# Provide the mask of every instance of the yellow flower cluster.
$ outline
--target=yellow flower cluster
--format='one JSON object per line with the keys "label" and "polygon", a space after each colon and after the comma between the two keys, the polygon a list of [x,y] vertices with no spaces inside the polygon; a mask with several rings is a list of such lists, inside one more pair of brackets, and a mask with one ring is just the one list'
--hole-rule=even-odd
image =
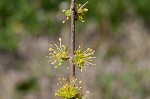
{"label": "yellow flower cluster", "polygon": [[51,48],[50,46],[49,51],[50,52],[48,56],[50,60],[48,61],[51,61],[51,64],[58,64],[54,67],[57,68],[59,66],[61,66],[68,58],[69,60],[68,48],[64,45],[61,44],[62,39],[60,37],[59,39],[60,43],[59,48],[56,44],[52,45],[50,43]]}
{"label": "yellow flower cluster", "polygon": [[82,5],[80,3],[77,7],[77,19],[81,21],[81,22],[85,22],[83,19],[84,13],[88,11],[88,9],[83,7],[89,2],[86,2],[86,3]]}
{"label": "yellow flower cluster", "polygon": [[[62,87],[58,90],[56,90],[55,95],[56,96],[60,97],[64,99],[73,99],[71,98],[76,99],[82,99],[82,96],[81,87],[78,87],[77,84],[77,79],[73,77],[70,77],[70,82],[66,82],[68,81],[64,78],[62,78],[62,80],[59,78],[60,81],[59,84],[57,82],[57,85],[59,85]],[[78,84],[82,83],[81,82],[80,80]]]}
{"label": "yellow flower cluster", "polygon": [[93,56],[95,51],[94,52],[91,48],[87,48],[84,52],[84,49],[83,51],[79,45],[79,47],[76,51],[75,49],[75,54],[72,58],[68,57],[70,56],[68,52],[68,48],[64,45],[61,44],[62,40],[63,39],[59,38],[60,43],[59,48],[56,44],[52,45],[50,43],[51,48],[50,46],[49,51],[50,52],[48,56],[50,60],[48,60],[52,62],[50,63],[55,65],[55,68],[57,68],[57,67],[62,65],[67,59],[73,59],[69,61],[71,61],[79,67],[79,70],[80,68],[82,72],[82,70],[85,66],[86,65],[96,65],[94,64],[93,63],[93,58],[97,58],[95,57],[91,57]]}
{"label": "yellow flower cluster", "polygon": [[64,99],[87,99],[88,95],[93,95],[88,91],[87,90],[84,96],[82,93],[82,88],[78,86],[78,85],[82,83],[82,81],[79,81],[77,84],[77,79],[74,77],[70,77],[70,82],[66,82],[68,81],[64,78],[60,79],[59,77],[60,82],[56,84],[59,86],[60,86],[62,87],[58,90],[56,90],[55,95],[56,96],[57,96]]}
{"label": "yellow flower cluster", "polygon": [[85,66],[86,65],[96,65],[94,64],[93,63],[93,58],[97,58],[96,57],[92,57],[92,55],[93,55],[95,51],[94,51],[90,48],[89,48],[86,50],[85,51],[81,49],[80,45],[79,47],[80,48],[75,51],[75,56],[73,58],[72,62],[78,66],[81,70],[82,72],[82,70]]}
{"label": "yellow flower cluster", "polygon": [[[85,22],[83,19],[84,13],[88,11],[88,9],[83,7],[89,2],[86,2],[86,3],[82,5],[80,4],[76,4],[76,16],[75,14],[76,20],[80,20],[81,22]],[[63,11],[66,17],[66,19],[62,22],[64,23],[71,17],[72,13],[70,9],[66,10],[62,10],[62,13]]]}

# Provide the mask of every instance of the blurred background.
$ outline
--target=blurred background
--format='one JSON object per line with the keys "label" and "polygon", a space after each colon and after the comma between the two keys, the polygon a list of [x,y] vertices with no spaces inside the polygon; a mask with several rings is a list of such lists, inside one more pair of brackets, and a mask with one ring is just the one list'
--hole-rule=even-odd
{"label": "blurred background", "polygon": [[[86,70],[81,73],[78,68],[76,74],[79,80],[83,79],[83,91],[88,90],[94,94],[89,99],[150,99],[150,28],[150,0],[89,0],[89,2],[86,6],[89,10],[84,17],[85,23],[76,22],[76,45],[83,45],[84,50],[89,47],[97,51],[95,54],[97,58],[95,60],[96,66],[88,66]],[[70,0],[0,0],[0,99],[58,99],[58,97],[54,97],[54,92],[58,89],[57,82],[59,77],[69,77],[69,70],[66,70],[67,63],[57,69],[49,63],[46,57],[48,54],[49,44],[59,44],[58,38],[62,37],[63,43],[69,46],[70,34],[70,21],[68,21],[64,24],[61,22],[66,19],[61,9],[69,9]],[[81,4],[86,2],[86,0],[75,0]]]}

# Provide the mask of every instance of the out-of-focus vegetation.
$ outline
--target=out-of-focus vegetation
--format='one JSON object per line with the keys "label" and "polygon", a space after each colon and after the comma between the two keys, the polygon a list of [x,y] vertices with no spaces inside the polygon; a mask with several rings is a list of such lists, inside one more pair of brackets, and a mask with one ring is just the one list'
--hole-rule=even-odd
{"label": "out-of-focus vegetation", "polygon": [[[68,2],[70,1],[60,0],[10,0],[1,0],[0,3],[0,48],[5,49],[13,49],[15,50],[17,46],[19,38],[19,33],[23,33],[28,36],[28,33],[32,35],[37,35],[43,33],[53,34],[57,34],[59,30],[58,26],[61,26],[61,22],[58,22],[57,18],[55,18],[57,13],[61,12],[60,8],[60,4],[63,2]],[[125,17],[129,17],[125,15],[128,9],[134,10],[133,11],[133,13],[138,16],[148,24],[150,24],[150,9],[149,5],[150,1],[148,0],[126,0],[128,1],[122,0],[91,0],[88,5],[89,11],[86,15],[86,20],[93,20],[97,21],[98,24],[103,24],[103,21],[109,21],[112,27],[116,29],[118,27]],[[86,1],[84,0],[83,1],[79,1],[83,3]]]}
{"label": "out-of-focus vegetation", "polygon": [[17,46],[20,34],[20,33],[24,33],[26,35],[30,34],[33,35],[37,35],[42,33],[55,34],[58,32],[58,27],[61,22],[59,22],[55,19],[55,15],[59,10],[59,5],[61,0],[1,0],[0,3],[0,48],[5,49],[11,49],[15,50],[18,48],[16,48]]}
{"label": "out-of-focus vegetation", "polygon": [[[150,29],[149,31],[150,23],[150,0],[89,0],[86,6],[89,10],[85,15],[85,23],[77,22],[77,43],[82,42],[85,46],[89,44],[96,50],[97,56],[95,70],[87,70],[88,72],[83,78],[83,80],[88,83],[84,83],[83,88],[91,89],[94,95],[90,98],[97,99],[150,99],[150,81],[149,77],[150,71],[149,69],[150,65],[149,58],[150,60]],[[48,51],[49,43],[54,42],[56,38],[62,36],[64,42],[67,43],[69,28],[69,21],[64,24],[61,23],[65,18],[62,12],[62,9],[68,9],[70,0],[0,0],[0,99],[17,99],[21,96],[21,99],[53,99],[54,95],[52,90],[56,89],[56,84],[58,76],[64,75],[64,72],[67,75],[63,68],[60,68],[58,73],[53,73],[57,71],[50,67],[45,57]],[[76,0],[80,3],[85,3],[87,0]],[[80,75],[80,72],[76,74]],[[25,92],[25,94],[21,94]]]}

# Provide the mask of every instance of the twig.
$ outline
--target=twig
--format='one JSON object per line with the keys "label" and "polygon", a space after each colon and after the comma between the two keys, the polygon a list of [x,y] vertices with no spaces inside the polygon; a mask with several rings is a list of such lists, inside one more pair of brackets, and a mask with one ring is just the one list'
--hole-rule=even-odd
{"label": "twig", "polygon": [[[72,58],[73,58],[74,55],[74,52],[75,52],[75,13],[77,12],[75,11],[75,0],[71,0],[71,11],[72,11],[72,15],[71,15],[71,47],[70,47],[70,50],[71,52],[70,53]],[[72,61],[70,61],[70,74],[72,77],[75,77],[75,65],[73,64]],[[71,60],[72,60],[72,59]]]}

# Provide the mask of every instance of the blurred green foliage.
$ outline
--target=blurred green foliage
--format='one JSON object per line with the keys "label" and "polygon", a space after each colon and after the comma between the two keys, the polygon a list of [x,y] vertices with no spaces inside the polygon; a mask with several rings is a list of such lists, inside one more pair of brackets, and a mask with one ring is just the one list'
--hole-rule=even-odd
{"label": "blurred green foliage", "polygon": [[[150,92],[149,88],[145,88],[143,84],[142,86],[141,80],[143,80],[143,77],[148,80],[145,81],[149,81],[146,83],[149,83],[150,80],[147,77],[150,72],[149,70],[147,70],[143,72],[139,72],[135,70],[131,70],[131,66],[129,69],[129,70],[126,71],[119,74],[119,75],[103,72],[102,72],[98,74],[97,73],[96,79],[97,83],[96,83],[98,86],[98,90],[101,90],[103,94],[103,99],[127,99],[130,97],[127,95],[133,95],[139,97],[139,99],[144,99],[148,96]],[[123,92],[127,91],[126,95],[125,92],[123,95]],[[118,93],[118,91],[121,92],[121,93]]]}
{"label": "blurred green foliage", "polygon": [[[0,3],[0,49],[6,49],[14,51],[18,48],[17,47],[19,39],[18,39],[21,34],[25,34],[25,35],[29,34],[34,36],[42,33],[55,34],[58,32],[58,25],[56,20],[55,19],[55,15],[59,10],[58,11],[59,5],[61,0],[1,0]],[[56,27],[57,25],[57,29]]]}
{"label": "blurred green foliage", "polygon": [[104,99],[112,99],[113,95],[112,81],[113,77],[110,75],[106,74],[102,76],[101,79],[102,84],[104,93],[105,94]]}
{"label": "blurred green foliage", "polygon": [[[29,34],[35,36],[33,35],[38,35],[44,33],[53,34],[57,34],[59,30],[57,29],[63,24],[60,24],[62,23],[57,21],[56,14],[61,12],[59,7],[62,2],[69,2],[65,0],[1,0],[0,3],[0,49],[7,49],[16,50],[18,45],[19,39],[18,39],[21,34],[25,34],[25,35]],[[150,0],[89,0],[89,5],[88,3],[87,7],[89,10],[87,14],[86,15],[86,20],[95,20],[99,25],[103,23],[103,21],[107,20],[108,21],[113,25],[110,25],[114,28],[116,28],[120,25],[123,20],[125,16],[125,12],[130,8],[130,9],[134,10],[135,14],[138,16],[147,23],[150,24],[150,10],[149,3],[150,5]],[[87,1],[85,0],[84,0],[79,3],[84,3]]]}
{"label": "blurred green foliage", "polygon": [[149,26],[150,24],[150,15],[149,11],[150,13],[150,8],[149,3],[150,5],[150,0],[130,0],[132,5],[133,5],[134,10],[135,10],[137,15],[140,17],[142,18],[140,19],[143,19]]}
{"label": "blurred green foliage", "polygon": [[16,90],[19,92],[28,92],[32,90],[37,90],[39,87],[38,82],[36,78],[30,78],[29,80],[23,81],[17,84],[16,86]]}
{"label": "blurred green foliage", "polygon": [[110,21],[114,24],[112,25],[115,25],[120,22],[122,21],[123,15],[124,12],[126,7],[124,1],[125,0],[97,0],[93,1],[94,0],[90,1],[88,2],[90,2],[89,5],[90,9],[89,7],[89,17],[93,18],[93,17],[100,22],[107,18],[107,20],[112,20]]}

